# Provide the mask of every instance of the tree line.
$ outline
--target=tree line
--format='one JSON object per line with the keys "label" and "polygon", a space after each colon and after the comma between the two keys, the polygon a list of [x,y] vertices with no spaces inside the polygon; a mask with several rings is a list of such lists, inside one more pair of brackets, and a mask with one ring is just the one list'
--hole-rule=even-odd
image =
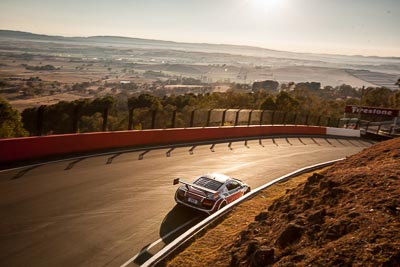
{"label": "tree line", "polygon": [[[218,113],[220,121],[224,115],[221,110],[233,109],[248,110],[262,110],[277,111],[270,114],[270,121],[278,118],[278,112],[285,123],[296,122],[300,123],[299,116],[305,116],[301,122],[307,122],[309,118],[320,118],[315,120],[322,124],[321,117],[328,119],[330,123],[342,117],[345,105],[352,104],[359,104],[362,98],[362,105],[400,109],[400,90],[394,91],[384,88],[368,88],[362,91],[347,85],[336,87],[326,87],[319,89],[316,83],[301,83],[301,85],[288,85],[287,90],[280,91],[265,89],[262,84],[257,90],[248,91],[233,89],[223,93],[190,94],[163,96],[157,96],[149,94],[138,94],[128,97],[123,94],[92,99],[83,99],[70,102],[61,101],[57,104],[26,109],[20,114],[2,98],[0,104],[0,138],[47,134],[58,134],[100,131],[112,131],[132,129],[166,128],[175,127],[206,126],[213,121],[213,116]],[[269,86],[275,87],[275,83],[265,83]],[[228,125],[233,123],[226,120],[223,125]],[[211,114],[209,110],[219,110]],[[252,113],[255,121],[256,113]]]}

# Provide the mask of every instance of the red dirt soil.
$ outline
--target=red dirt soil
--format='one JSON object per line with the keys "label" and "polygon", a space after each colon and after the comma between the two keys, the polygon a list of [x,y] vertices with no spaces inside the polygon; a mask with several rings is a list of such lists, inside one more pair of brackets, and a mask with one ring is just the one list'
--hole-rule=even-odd
{"label": "red dirt soil", "polygon": [[231,258],[226,260],[226,266],[385,266],[400,266],[400,137],[374,145],[318,174],[308,177],[307,181],[288,191],[285,195],[274,201],[272,205],[255,217],[254,221],[233,241],[233,245],[229,247]]}

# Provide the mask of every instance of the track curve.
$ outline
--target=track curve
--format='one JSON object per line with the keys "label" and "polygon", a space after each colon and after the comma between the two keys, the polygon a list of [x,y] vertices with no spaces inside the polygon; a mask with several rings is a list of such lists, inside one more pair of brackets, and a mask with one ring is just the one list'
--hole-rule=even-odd
{"label": "track curve", "polygon": [[[0,172],[0,248],[2,252],[0,259],[0,266],[119,266],[142,251],[131,265],[139,265],[186,228],[202,219],[200,214],[176,207],[173,198],[176,187],[172,186],[172,177],[184,177],[190,179],[207,172],[220,172],[240,178],[254,188],[285,174],[305,166],[351,155],[372,144],[359,139],[346,139],[326,137],[303,138],[285,137],[211,145],[205,145],[133,152],[58,162]],[[152,243],[157,240],[161,240],[156,244]]]}

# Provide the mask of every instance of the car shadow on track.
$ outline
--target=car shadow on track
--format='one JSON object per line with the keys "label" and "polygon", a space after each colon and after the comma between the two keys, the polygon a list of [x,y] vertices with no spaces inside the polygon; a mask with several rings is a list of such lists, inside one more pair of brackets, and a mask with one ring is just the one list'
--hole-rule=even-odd
{"label": "car shadow on track", "polygon": [[[207,217],[207,215],[184,206],[176,204],[173,209],[168,212],[164,218],[163,222],[161,224],[159,234],[161,239],[164,246],[169,244],[186,231]],[[151,243],[142,248],[138,256],[134,261],[134,264],[141,265],[151,258],[155,253],[151,248]]]}
{"label": "car shadow on track", "polygon": [[167,244],[173,241],[173,240],[191,227],[207,217],[207,215],[184,206],[178,204],[165,216],[161,225],[159,234],[164,243]]}

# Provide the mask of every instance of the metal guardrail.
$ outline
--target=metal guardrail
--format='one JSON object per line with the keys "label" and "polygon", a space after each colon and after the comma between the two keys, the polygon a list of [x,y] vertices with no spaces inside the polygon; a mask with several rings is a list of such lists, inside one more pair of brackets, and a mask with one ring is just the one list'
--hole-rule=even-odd
{"label": "metal guardrail", "polygon": [[[152,257],[140,266],[146,267],[150,267],[154,266],[159,263],[167,257],[174,251],[181,246],[189,241],[193,238],[212,223],[231,211],[233,207],[246,200],[252,197],[261,191],[279,182],[285,181],[302,174],[331,165],[339,161],[344,160],[344,158],[334,160],[313,165],[302,168],[283,176],[276,179],[251,191],[251,192],[243,196],[237,200],[231,203],[191,228],[184,233],[166,246]],[[123,265],[127,266],[132,262],[129,262]]]}
{"label": "metal guardrail", "polygon": [[375,122],[365,121],[361,121],[360,125],[360,129],[363,129],[368,132],[374,132],[378,134],[380,132],[384,132],[387,134],[399,134],[400,132],[400,120],[394,119],[396,120],[386,121]]}
{"label": "metal guardrail", "polygon": [[359,128],[362,136],[366,136],[367,138],[376,139],[389,139],[393,138],[400,137],[400,125],[397,123],[392,122],[394,121],[376,122],[362,121]]}

